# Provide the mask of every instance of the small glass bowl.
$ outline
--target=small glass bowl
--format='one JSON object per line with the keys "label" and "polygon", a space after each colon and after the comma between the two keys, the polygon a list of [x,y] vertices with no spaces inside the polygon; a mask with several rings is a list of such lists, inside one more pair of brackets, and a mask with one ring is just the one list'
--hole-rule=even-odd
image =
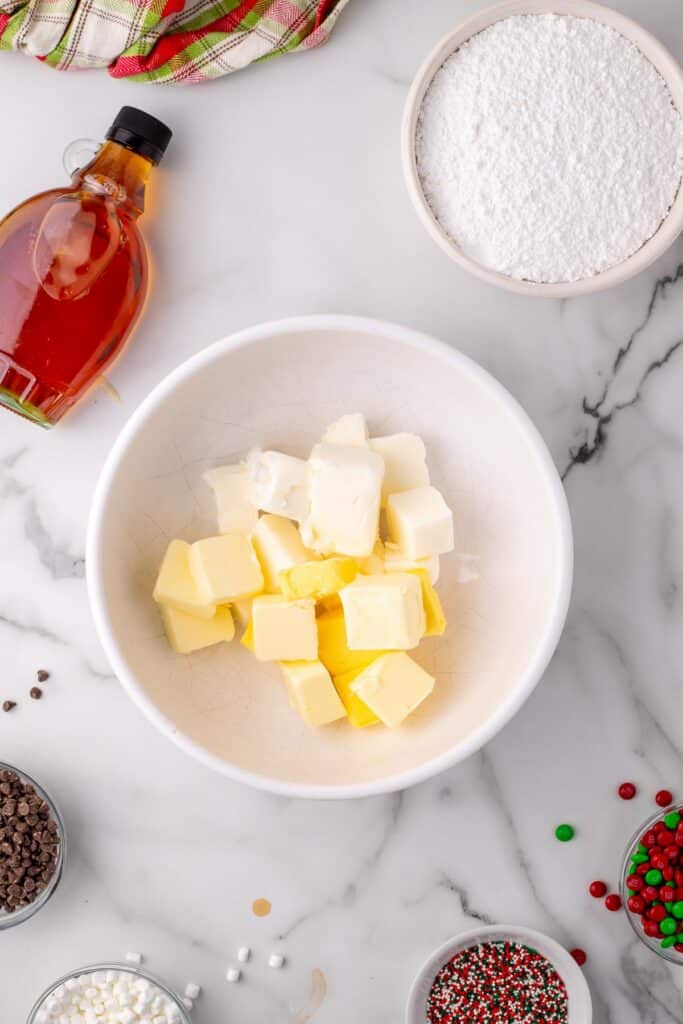
{"label": "small glass bowl", "polygon": [[100,963],[82,967],[63,976],[50,985],[38,998],[30,1012],[26,1024],[37,1024],[39,1012],[44,1003],[55,990],[61,985],[84,974],[88,974],[100,971],[115,971],[119,973],[124,973],[137,978],[143,978],[155,986],[178,1007],[180,1024],[191,1024],[190,1017],[179,996],[146,970],[125,963],[113,963]]}
{"label": "small glass bowl", "polygon": [[12,912],[0,911],[0,931],[16,926],[30,919],[44,907],[54,894],[61,879],[65,862],[67,841],[65,824],[62,815],[54,801],[42,786],[26,772],[11,764],[0,761],[0,771],[6,770],[16,773],[22,781],[33,786],[37,794],[48,806],[51,816],[57,824],[59,840],[59,846],[54,873],[47,886],[33,902]]}
{"label": "small glass bowl", "polygon": [[[673,804],[665,808],[661,808],[641,824],[627,845],[621,868],[620,879],[620,893],[625,911],[630,924],[638,938],[652,951],[664,959],[674,964],[683,965],[683,953],[679,953],[673,946],[662,948],[661,943],[665,936],[651,937],[647,936],[642,927],[639,914],[633,913],[628,907],[627,902],[631,892],[626,883],[626,879],[630,874],[629,868],[634,854],[638,852],[638,848],[642,836],[667,814],[674,812],[680,813],[683,820],[683,805]],[[680,920],[680,934],[683,934],[683,920]]]}

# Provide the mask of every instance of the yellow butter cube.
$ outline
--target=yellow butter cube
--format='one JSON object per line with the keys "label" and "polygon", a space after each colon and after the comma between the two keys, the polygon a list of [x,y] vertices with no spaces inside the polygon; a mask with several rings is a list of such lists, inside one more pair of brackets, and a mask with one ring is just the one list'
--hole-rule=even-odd
{"label": "yellow butter cube", "polygon": [[446,629],[447,622],[439,596],[431,582],[428,570],[421,568],[407,571],[414,573],[419,578],[422,589],[422,596],[426,619],[425,637],[443,635]]}
{"label": "yellow butter cube", "polygon": [[235,631],[234,623],[229,608],[225,607],[218,608],[212,619],[204,619],[195,617],[171,607],[162,606],[161,611],[167,636],[172,649],[178,654],[187,654],[223,642],[228,642],[233,639]]}
{"label": "yellow butter cube", "polygon": [[379,719],[361,699],[352,691],[351,685],[364,669],[357,668],[347,672],[334,676],[333,681],[335,688],[346,710],[350,724],[357,728],[363,728],[378,723]]}
{"label": "yellow butter cube", "polygon": [[349,585],[339,591],[344,610],[347,645],[353,650],[407,650],[417,647],[425,631],[426,621],[420,580],[414,575],[405,572],[369,576],[360,575]]}
{"label": "yellow butter cube", "polygon": [[420,705],[433,690],[435,680],[404,652],[382,655],[365,668],[351,685],[351,689],[389,728],[396,728]]}
{"label": "yellow butter cube", "polygon": [[346,630],[343,609],[329,610],[320,615],[317,620],[319,652],[319,658],[331,674],[333,678],[341,674],[357,669],[362,669],[384,652],[352,650],[348,647],[346,640]]}
{"label": "yellow butter cube", "polygon": [[216,614],[216,605],[194,579],[190,565],[190,557],[191,545],[181,540],[173,540],[169,544],[162,563],[153,593],[154,600],[158,603],[201,618],[210,619]]}
{"label": "yellow butter cube", "polygon": [[252,541],[263,571],[266,593],[276,593],[280,592],[279,574],[295,565],[315,559],[316,555],[305,547],[295,523],[281,516],[266,514],[261,517],[252,534]]}
{"label": "yellow butter cube", "polygon": [[212,601],[217,604],[226,603],[262,592],[264,585],[263,574],[258,560],[248,537],[240,534],[226,534],[198,541],[191,546],[190,561],[192,572],[201,590],[209,594]]}
{"label": "yellow butter cube", "polygon": [[257,659],[263,661],[315,661],[318,657],[318,639],[315,612],[315,602],[309,598],[290,601],[280,596],[268,595],[255,598],[253,602],[251,619],[253,651]]}
{"label": "yellow butter cube", "polygon": [[327,670],[321,661],[308,661],[282,662],[280,666],[287,688],[290,702],[300,713],[309,726],[316,727],[328,724],[346,716],[345,708]]}
{"label": "yellow butter cube", "polygon": [[317,600],[337,594],[341,588],[352,582],[358,571],[357,562],[351,557],[334,557],[322,560],[305,562],[294,566],[279,574],[279,580],[282,593],[289,599],[311,597]]}

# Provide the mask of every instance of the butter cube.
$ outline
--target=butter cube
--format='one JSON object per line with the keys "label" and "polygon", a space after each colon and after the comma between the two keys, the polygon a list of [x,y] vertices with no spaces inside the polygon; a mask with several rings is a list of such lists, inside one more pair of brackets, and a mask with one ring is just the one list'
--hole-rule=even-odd
{"label": "butter cube", "polygon": [[309,467],[306,461],[275,451],[253,451],[248,458],[248,463],[251,480],[251,500],[258,509],[300,522],[307,516],[309,507]]}
{"label": "butter cube", "polygon": [[419,579],[421,584],[423,603],[426,619],[425,637],[443,635],[446,629],[447,623],[440,599],[430,579],[428,571],[422,568],[411,570]]}
{"label": "butter cube", "polygon": [[386,725],[391,728],[398,727],[426,698],[432,691],[436,681],[404,652],[385,654],[372,662],[351,684],[351,689],[377,716]]}
{"label": "butter cube", "polygon": [[307,724],[312,727],[318,727],[335,721],[346,716],[345,708],[333,684],[328,671],[320,661],[281,662],[280,666],[288,692],[290,702],[294,708],[298,710]]}
{"label": "butter cube", "polygon": [[233,620],[229,608],[225,607],[218,608],[212,619],[198,618],[168,606],[162,606],[161,611],[167,636],[171,647],[176,653],[186,654],[223,642],[228,642],[233,639],[235,631]]}
{"label": "butter cube", "polygon": [[193,574],[201,589],[209,595],[211,600],[218,604],[226,603],[262,592],[264,586],[263,575],[249,538],[240,534],[225,534],[196,542],[191,546],[190,563]]}
{"label": "butter cube", "polygon": [[249,597],[235,599],[231,604],[231,609],[233,616],[242,628],[246,628],[249,624],[251,617],[253,598]]}
{"label": "butter cube", "polygon": [[328,559],[302,563],[280,573],[279,577],[282,593],[289,599],[311,597],[318,600],[338,593],[340,589],[353,581],[359,571],[355,559],[344,557],[334,557]]}
{"label": "butter cube", "polygon": [[422,440],[418,435],[407,433],[399,433],[392,435],[374,438],[369,441],[370,448],[384,459],[385,470],[382,491],[382,507],[386,506],[389,495],[428,485],[430,481],[426,458],[426,449]]}
{"label": "butter cube", "polygon": [[439,491],[435,487],[427,486],[390,495],[387,504],[387,525],[391,540],[397,544],[405,555],[412,559],[421,559],[451,551],[454,545],[453,516]]}
{"label": "butter cube", "polygon": [[378,539],[371,554],[365,558],[358,560],[359,570],[366,575],[373,575],[385,572],[385,546],[382,540]]}
{"label": "butter cube", "polygon": [[364,576],[360,575],[349,585],[339,592],[344,611],[348,647],[352,650],[407,650],[417,647],[425,631],[426,623],[420,580],[414,575],[406,573],[393,573],[384,575]]}
{"label": "butter cube", "polygon": [[304,546],[297,528],[290,519],[274,515],[264,515],[259,520],[252,534],[252,541],[263,571],[266,592],[275,593],[280,591],[279,574],[293,566],[306,562],[316,557],[314,553],[310,551]]}
{"label": "butter cube", "polygon": [[439,556],[435,555],[422,559],[411,559],[406,556],[397,545],[392,542],[386,542],[384,549],[384,560],[383,567],[385,572],[397,572],[412,571],[416,569],[425,569],[432,584],[437,584],[440,573],[440,563]]}
{"label": "butter cube", "polygon": [[249,533],[256,525],[259,513],[250,498],[250,474],[246,465],[239,464],[215,468],[206,472],[203,479],[213,489],[217,511],[218,529],[220,533]]}
{"label": "butter cube", "polygon": [[[279,596],[269,595],[255,598],[252,605],[253,649],[257,659],[263,661],[313,661],[318,659],[318,638],[315,614],[315,602],[310,598],[291,601]],[[246,645],[246,635],[241,640]]]}
{"label": "butter cube", "polygon": [[351,685],[358,677],[364,668],[356,668],[350,671],[334,676],[333,681],[336,690],[346,710],[350,724],[357,728],[364,728],[379,722],[378,718],[351,689]]}
{"label": "butter cube", "polygon": [[216,612],[216,606],[209,594],[198,585],[193,576],[190,565],[191,545],[181,540],[173,540],[169,544],[162,563],[153,593],[154,600],[158,603],[201,618],[212,619]]}
{"label": "butter cube", "polygon": [[368,428],[364,417],[360,412],[343,416],[328,427],[323,436],[323,443],[347,446],[357,446],[366,447],[368,443]]}
{"label": "butter cube", "polygon": [[381,457],[365,448],[360,447],[319,444],[313,448],[310,460],[311,473],[310,512],[302,527],[302,537],[306,545],[323,554],[345,554],[351,556],[365,557],[371,554],[378,534],[381,489],[384,467]]}
{"label": "butter cube", "polygon": [[346,640],[346,627],[342,607],[326,611],[317,618],[319,658],[331,674],[333,678],[351,671],[364,668],[378,657],[378,651],[355,651],[350,649]]}

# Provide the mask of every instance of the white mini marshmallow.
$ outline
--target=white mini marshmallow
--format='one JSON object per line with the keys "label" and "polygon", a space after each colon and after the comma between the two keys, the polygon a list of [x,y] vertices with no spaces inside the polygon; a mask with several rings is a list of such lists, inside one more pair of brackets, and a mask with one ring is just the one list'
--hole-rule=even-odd
{"label": "white mini marshmallow", "polygon": [[277,969],[282,968],[285,962],[284,956],[281,953],[275,952],[269,956],[268,965],[272,968]]}
{"label": "white mini marshmallow", "polygon": [[226,980],[231,983],[235,983],[239,981],[241,977],[241,971],[237,968],[233,967],[229,967],[226,973]]}
{"label": "white mini marshmallow", "polygon": [[239,948],[237,955],[238,961],[241,963],[245,963],[249,961],[251,954],[251,950],[248,946],[243,946]]}
{"label": "white mini marshmallow", "polygon": [[141,964],[143,959],[142,954],[138,952],[130,951],[125,954],[125,958],[126,962],[137,965]]}
{"label": "white mini marshmallow", "polygon": [[193,1000],[199,997],[201,990],[200,986],[193,982],[188,982],[185,988],[185,996],[188,998]]}
{"label": "white mini marshmallow", "polygon": [[186,997],[182,999],[183,1006],[190,1012],[194,1009],[194,1004],[192,1000]]}

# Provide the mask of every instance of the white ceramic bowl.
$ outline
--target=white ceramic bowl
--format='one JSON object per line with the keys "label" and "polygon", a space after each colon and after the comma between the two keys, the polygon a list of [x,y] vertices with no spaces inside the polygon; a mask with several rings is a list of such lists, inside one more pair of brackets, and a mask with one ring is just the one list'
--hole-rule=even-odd
{"label": "white ceramic bowl", "polygon": [[615,10],[587,0],[507,0],[486,8],[460,24],[437,44],[421,66],[412,84],[406,103],[402,128],[402,161],[409,194],[422,222],[433,239],[461,267],[488,282],[517,293],[548,298],[563,298],[588,294],[619,284],[648,267],[671,246],[683,229],[683,187],[679,191],[669,214],[655,234],[633,255],[621,263],[597,275],[577,281],[545,284],[515,279],[484,266],[463,253],[438,223],[424,195],[417,170],[416,149],[416,132],[419,112],[426,92],[436,72],[450,55],[475,34],[512,15],[548,13],[590,18],[612,27],[634,43],[656,68],[667,83],[676,106],[683,112],[683,69],[661,43],[637,23]]}
{"label": "white ceramic bowl", "polygon": [[[571,527],[563,488],[545,445],[522,409],[486,371],[449,347],[411,330],[382,322],[337,316],[317,316],[259,325],[212,345],[178,368],[153,391],[128,422],[108,457],[93,502],[87,549],[89,593],[98,632],[114,670],[133,699],[161,731],[202,762],[234,778],[278,793],[311,797],[354,797],[400,789],[431,776],[477,751],[514,715],[538,682],[558,642],[567,611],[572,575]],[[458,553],[443,557],[439,588],[449,621],[446,635],[423,642],[416,658],[438,678],[435,692],[402,729],[354,729],[345,723],[310,731],[288,706],[277,668],[258,664],[238,642],[181,658],[169,650],[151,594],[158,567],[169,538],[196,539],[216,531],[212,498],[201,477],[209,466],[240,459],[252,446],[277,447],[305,457],[330,422],[347,411],[364,411],[374,433],[417,431],[426,441],[433,480],[455,511]]]}
{"label": "white ceramic bowl", "polygon": [[448,941],[431,955],[421,969],[411,988],[406,1015],[406,1024],[424,1024],[427,1020],[426,1005],[432,983],[438,971],[457,953],[464,949],[482,943],[506,940],[517,942],[535,949],[553,965],[564,982],[568,992],[568,1024],[592,1024],[592,1005],[589,989],[581,970],[568,952],[554,940],[541,933],[524,928],[503,925],[483,927],[466,932]]}

